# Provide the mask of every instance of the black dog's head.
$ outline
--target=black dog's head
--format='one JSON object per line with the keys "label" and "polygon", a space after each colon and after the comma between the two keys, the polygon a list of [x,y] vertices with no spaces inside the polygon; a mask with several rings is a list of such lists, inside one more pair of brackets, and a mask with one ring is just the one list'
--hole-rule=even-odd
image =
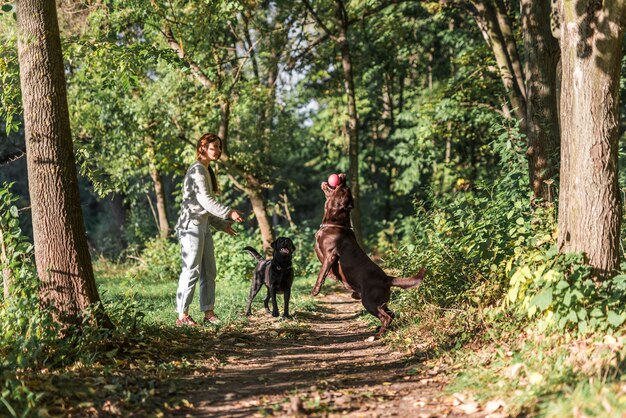
{"label": "black dog's head", "polygon": [[275,259],[291,260],[292,255],[296,248],[291,239],[286,237],[278,237],[271,245]]}

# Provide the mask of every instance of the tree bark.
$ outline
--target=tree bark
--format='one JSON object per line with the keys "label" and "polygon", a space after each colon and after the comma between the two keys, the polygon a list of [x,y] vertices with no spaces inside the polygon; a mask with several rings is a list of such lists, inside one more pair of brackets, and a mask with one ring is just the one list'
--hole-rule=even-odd
{"label": "tree bark", "polygon": [[[264,252],[269,255],[271,251],[271,244],[274,240],[274,234],[269,219],[265,202],[259,180],[254,176],[245,174],[232,160],[227,152],[222,152],[222,160],[228,169],[246,180],[246,185],[237,184],[241,190],[243,190],[250,202],[260,230],[263,248]],[[222,103],[227,105],[222,108],[219,126],[219,134],[224,146],[228,142],[230,103],[226,101]],[[231,180],[235,182],[235,178],[231,176]]]}
{"label": "tree bark", "polygon": [[343,0],[336,0],[336,13],[339,24],[337,39],[341,54],[342,67],[344,76],[344,87],[347,98],[348,125],[347,129],[349,140],[349,175],[351,190],[354,201],[354,208],[351,213],[352,224],[356,238],[360,245],[364,248],[363,235],[361,224],[361,215],[359,181],[359,149],[358,126],[358,116],[356,104],[355,91],[350,47],[348,39],[348,19]]}
{"label": "tree bark", "polygon": [[507,46],[507,42],[503,33],[503,24],[505,33],[512,33],[512,28],[505,26],[511,22],[506,19],[502,19],[498,20],[498,13],[493,3],[489,0],[472,0],[470,10],[473,13],[477,23],[487,41],[492,49],[506,91],[513,108],[513,113],[520,123],[523,131],[526,131],[526,105],[523,92],[524,86],[519,84],[519,79],[516,75],[516,66],[519,66],[519,62],[514,65],[515,57],[510,55]]}
{"label": "tree bark", "polygon": [[558,173],[560,136],[557,103],[557,67],[560,57],[560,51],[558,42],[552,35],[550,20],[551,7],[547,1],[535,0],[521,0],[521,12],[526,58],[525,73],[526,77],[527,135],[528,146],[527,155],[529,162],[529,177],[534,199],[540,199],[547,203],[553,199],[553,195],[550,191],[550,184],[556,180]]}
{"label": "tree bark", "polygon": [[162,178],[160,173],[153,163],[150,168],[150,176],[153,182],[157,204],[156,204],[159,227],[159,234],[160,238],[165,239],[169,236],[169,225],[167,217],[166,201]]}
{"label": "tree bark", "polygon": [[149,173],[152,180],[155,193],[156,201],[157,218],[158,222],[159,236],[162,239],[166,239],[169,235],[169,224],[167,215],[166,198],[161,174],[157,167],[156,162],[154,139],[151,137],[146,137],[145,141],[147,148],[147,155],[149,167]]}
{"label": "tree bark", "polygon": [[524,74],[522,70],[522,66],[516,42],[513,33],[513,25],[507,12],[503,0],[495,0],[495,12],[498,23],[498,26],[502,35],[511,66],[512,74],[515,78],[516,83],[519,88],[521,97],[526,99],[526,90],[524,80]]}
{"label": "tree bark", "polygon": [[608,0],[601,2],[589,0],[575,2],[563,1],[560,6],[561,27],[562,82],[560,115],[562,131],[560,185],[558,219],[559,232],[558,243],[561,252],[584,252],[597,280],[605,278],[618,269],[620,254],[619,249],[621,206],[618,184],[619,108],[619,89],[625,0]]}
{"label": "tree bark", "polygon": [[[56,321],[66,325],[81,323],[84,309],[100,300],[96,286],[86,238],[79,198],[78,186],[67,102],[64,69],[56,9],[54,0],[16,0],[16,8],[18,35],[18,53],[23,104],[30,200],[31,204],[35,259],[38,276],[41,281],[40,300],[44,307],[51,310]],[[103,326],[111,325],[105,314],[101,311],[99,317]]]}
{"label": "tree bark", "polygon": [[261,234],[263,249],[266,254],[269,255],[271,251],[271,244],[274,240],[274,236],[271,224],[267,215],[267,210],[265,200],[263,197],[261,187],[255,188],[245,188],[246,192],[251,202],[253,211],[258,222]]}

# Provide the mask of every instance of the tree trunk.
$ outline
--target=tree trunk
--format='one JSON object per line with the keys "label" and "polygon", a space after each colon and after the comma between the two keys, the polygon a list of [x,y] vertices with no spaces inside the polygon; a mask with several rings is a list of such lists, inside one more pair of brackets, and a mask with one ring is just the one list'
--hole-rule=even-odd
{"label": "tree trunk", "polygon": [[561,94],[561,123],[562,131],[560,185],[558,220],[559,231],[558,244],[561,252],[584,252],[596,278],[605,278],[618,269],[620,254],[619,249],[621,206],[618,184],[619,100],[620,69],[622,54],[623,24],[625,0],[608,0],[601,2],[590,0],[576,2],[564,1],[560,4],[561,28],[562,83]]}
{"label": "tree trunk", "polygon": [[[18,35],[18,52],[23,103],[28,173],[35,255],[38,276],[41,281],[40,298],[42,305],[53,312],[55,320],[63,324],[81,324],[83,310],[99,300],[86,238],[79,198],[78,186],[67,102],[63,60],[55,4],[54,0],[16,0],[16,8]],[[106,327],[111,325],[105,314],[101,312],[99,318]]]}
{"label": "tree trunk", "polygon": [[516,74],[516,67],[521,72],[521,67],[518,62],[514,63],[515,60],[519,60],[515,51],[515,56],[511,56],[507,47],[507,42],[504,33],[512,33],[512,29],[505,25],[510,25],[510,21],[504,18],[498,19],[498,12],[492,2],[488,0],[472,0],[470,9],[474,15],[477,23],[493,52],[499,69],[500,75],[512,106],[513,113],[520,123],[524,132],[526,129],[526,105],[523,92],[524,86],[519,84]]}
{"label": "tree trunk", "polygon": [[349,176],[352,194],[354,201],[354,208],[351,213],[352,225],[358,242],[364,249],[363,234],[361,226],[361,216],[359,182],[359,149],[358,126],[358,115],[356,106],[355,91],[352,67],[350,47],[348,39],[348,23],[347,14],[344,5],[343,0],[336,0],[336,12],[339,24],[337,40],[341,53],[342,66],[344,75],[344,86],[347,99],[348,124],[349,148]]}
{"label": "tree trunk", "polygon": [[165,239],[169,236],[169,225],[167,217],[166,202],[165,193],[161,174],[153,163],[150,168],[150,176],[153,182],[157,204],[156,204],[158,220],[159,234],[160,238]]}
{"label": "tree trunk", "polygon": [[265,200],[262,195],[262,189],[258,188],[246,188],[246,192],[251,202],[253,211],[259,224],[262,239],[263,249],[265,254],[269,255],[271,251],[271,244],[274,240],[274,236],[270,221],[267,215]]}
{"label": "tree trunk", "polygon": [[223,98],[220,103],[220,118],[218,130],[218,135],[222,141],[222,152],[228,155],[228,131],[229,127],[230,107],[230,102],[228,98]]}
{"label": "tree trunk", "polygon": [[[266,206],[259,180],[253,176],[244,174],[242,170],[231,160],[227,152],[223,152],[222,159],[227,167],[246,179],[248,185],[238,185],[242,189],[250,201],[256,219],[259,225],[264,252],[269,255],[271,251],[271,244],[274,240],[274,234],[267,213]],[[228,141],[230,106],[230,103],[226,101],[222,109],[219,127],[219,134],[224,146]]]}
{"label": "tree trunk", "polygon": [[[521,62],[517,47],[513,33],[513,26],[509,16],[507,13],[503,0],[495,0],[496,9],[495,11],[500,31],[501,32],[510,62],[513,76],[515,77],[515,81],[520,91],[522,98],[526,98],[526,92]],[[538,2],[545,3],[540,0]],[[549,14],[547,16],[549,19]]]}
{"label": "tree trunk", "polygon": [[149,173],[153,183],[156,198],[157,222],[160,238],[165,239],[169,236],[169,227],[166,204],[166,198],[161,174],[156,165],[156,160],[154,138],[150,137],[146,137],[145,140],[147,151],[146,155],[149,161]]}
{"label": "tree trunk", "polygon": [[541,199],[546,202],[551,201],[553,197],[550,191],[550,184],[557,178],[558,170],[560,137],[557,104],[557,67],[560,57],[560,49],[557,41],[552,35],[550,24],[550,14],[551,8],[549,2],[534,0],[521,0],[521,11],[526,59],[525,72],[526,76],[527,110],[527,136],[528,144],[527,155],[529,162],[529,177],[534,199]]}

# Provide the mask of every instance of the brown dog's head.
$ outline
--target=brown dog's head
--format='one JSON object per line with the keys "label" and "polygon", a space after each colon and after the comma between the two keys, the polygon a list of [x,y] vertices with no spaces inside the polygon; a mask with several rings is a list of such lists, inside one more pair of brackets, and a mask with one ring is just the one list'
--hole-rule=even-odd
{"label": "brown dog's head", "polygon": [[321,186],[326,198],[324,218],[325,222],[332,221],[341,221],[343,217],[349,219],[349,213],[354,207],[354,201],[350,189],[347,185],[346,178],[346,174],[342,173],[339,176],[339,184],[333,189],[327,182],[323,182]]}

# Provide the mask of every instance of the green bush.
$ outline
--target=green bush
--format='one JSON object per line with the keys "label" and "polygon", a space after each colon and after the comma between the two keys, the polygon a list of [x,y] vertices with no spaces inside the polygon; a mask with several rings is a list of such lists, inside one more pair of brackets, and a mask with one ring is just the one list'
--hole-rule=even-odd
{"label": "green bush", "polygon": [[422,266],[427,268],[427,277],[421,288],[421,295],[431,303],[444,307],[481,304],[486,305],[495,301],[504,293],[506,284],[505,265],[518,248],[523,247],[529,238],[534,235],[532,223],[527,173],[524,168],[524,156],[519,144],[520,136],[516,128],[503,127],[499,138],[492,146],[501,153],[501,177],[489,184],[479,184],[471,191],[462,191],[440,197],[431,192],[429,199],[429,209],[422,203],[417,204],[415,217],[406,220],[399,228],[404,231],[405,239],[398,251],[387,253],[388,266],[399,269],[403,275],[414,273]]}
{"label": "green bush", "polygon": [[117,327],[113,330],[96,327],[88,319],[94,306],[84,312],[85,323],[64,330],[52,320],[51,314],[40,308],[38,293],[40,284],[34,267],[33,248],[19,228],[18,211],[13,204],[16,200],[5,183],[0,189],[0,222],[1,242],[5,255],[0,267],[10,272],[12,279],[9,296],[0,303],[0,327],[3,331],[0,335],[0,416],[28,416],[35,413],[38,403],[46,394],[44,390],[31,387],[28,383],[31,377],[38,374],[40,369],[60,367],[76,362],[87,365],[109,352],[111,348],[128,340],[142,338],[139,325],[143,315],[138,311],[136,302],[125,299],[104,306]]}

